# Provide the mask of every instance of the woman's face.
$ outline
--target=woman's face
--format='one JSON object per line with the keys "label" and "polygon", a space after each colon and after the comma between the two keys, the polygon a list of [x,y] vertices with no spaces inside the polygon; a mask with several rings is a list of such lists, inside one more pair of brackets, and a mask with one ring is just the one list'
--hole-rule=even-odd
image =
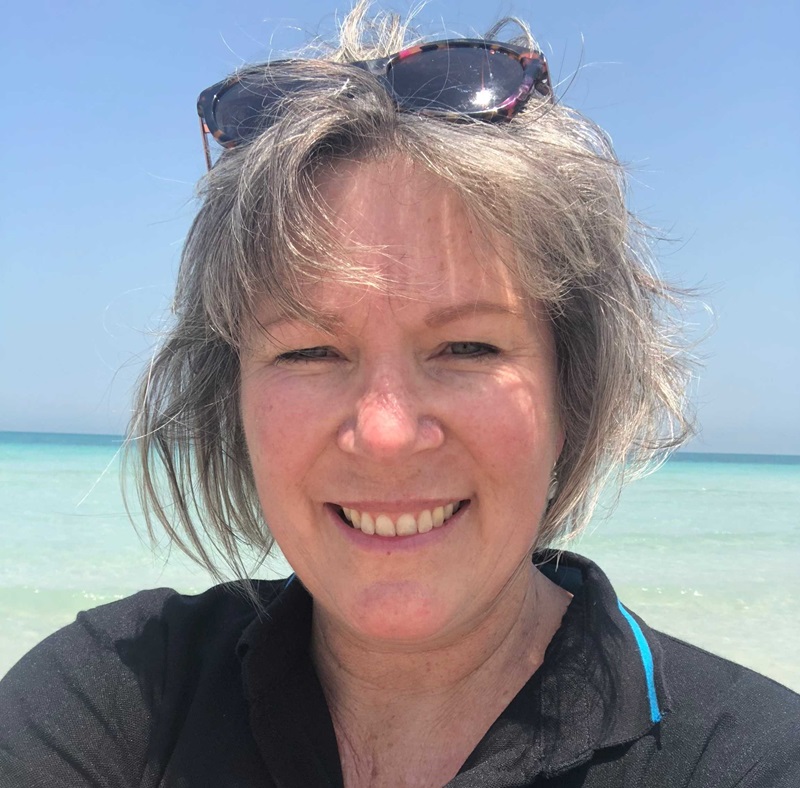
{"label": "woman's face", "polygon": [[551,329],[543,314],[518,294],[500,258],[509,252],[502,242],[476,230],[456,194],[409,163],[391,162],[340,165],[319,187],[344,238],[372,248],[353,250],[359,261],[393,280],[390,294],[333,281],[317,286],[311,296],[328,323],[324,330],[296,320],[283,320],[264,305],[268,331],[254,332],[242,356],[241,407],[248,449],[265,517],[282,551],[314,598],[316,614],[361,639],[402,644],[437,641],[474,628],[521,583],[530,583],[530,554],[544,508],[549,479],[563,442],[556,400],[556,369]]}

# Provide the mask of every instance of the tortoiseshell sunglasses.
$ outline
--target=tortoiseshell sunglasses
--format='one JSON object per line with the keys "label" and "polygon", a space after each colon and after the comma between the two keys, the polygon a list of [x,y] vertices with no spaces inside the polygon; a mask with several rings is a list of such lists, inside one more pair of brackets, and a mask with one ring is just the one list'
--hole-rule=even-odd
{"label": "tortoiseshell sunglasses", "polygon": [[[511,118],[533,94],[553,100],[547,62],[542,52],[523,49],[506,43],[476,39],[458,39],[431,42],[409,48],[388,57],[347,64],[367,71],[377,77],[401,110],[433,115],[455,120],[467,117],[490,121]],[[282,99],[301,91],[310,81],[297,78],[297,66],[315,61],[278,61],[236,74],[204,90],[199,96],[197,105],[207,166],[212,166],[206,134],[210,134],[224,147],[231,148],[258,135],[278,119]],[[281,75],[280,65],[290,65],[295,68],[294,76]]]}

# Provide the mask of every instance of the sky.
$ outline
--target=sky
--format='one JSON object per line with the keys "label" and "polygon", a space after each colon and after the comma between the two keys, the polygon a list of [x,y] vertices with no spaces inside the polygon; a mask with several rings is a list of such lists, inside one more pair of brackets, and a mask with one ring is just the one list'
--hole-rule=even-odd
{"label": "sky", "polygon": [[[183,239],[197,205],[194,188],[205,169],[195,107],[198,92],[244,63],[280,56],[318,34],[329,39],[347,2],[296,0],[292,4],[254,1],[97,0],[9,3],[0,35],[5,137],[0,154],[0,430],[122,433],[128,419],[131,388],[166,322]],[[606,128],[632,176],[631,207],[667,240],[659,245],[661,271],[674,282],[704,291],[687,316],[702,365],[693,393],[702,433],[690,445],[696,451],[800,454],[800,317],[800,264],[797,237],[800,220],[800,57],[796,37],[800,14],[795,0],[754,2],[705,0],[535,3],[505,0],[433,0],[418,14],[418,27],[433,38],[480,35],[497,17],[514,14],[527,20],[548,56],[560,98]],[[380,7],[406,13],[410,3],[384,4]]]}

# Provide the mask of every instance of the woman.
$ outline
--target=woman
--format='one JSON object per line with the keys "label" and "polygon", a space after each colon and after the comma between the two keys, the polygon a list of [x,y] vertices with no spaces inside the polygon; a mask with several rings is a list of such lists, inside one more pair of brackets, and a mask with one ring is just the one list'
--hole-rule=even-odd
{"label": "woman", "polygon": [[207,175],[201,208],[184,249],[173,330],[143,379],[132,435],[140,466],[140,493],[152,523],[160,522],[178,544],[214,569],[220,559],[244,577],[247,551],[265,554],[275,539],[297,573],[288,581],[218,586],[197,598],[153,590],[84,614],[31,652],[0,685],[0,778],[3,785],[192,786],[437,786],[796,785],[798,778],[798,697],[762,677],[655,632],[623,606],[599,568],[584,559],[545,548],[584,525],[601,484],[679,444],[689,431],[682,411],[686,371],[664,317],[674,294],[650,270],[625,209],[622,174],[602,132],[552,99],[546,63],[533,46],[461,41],[403,50],[405,30],[392,20],[367,22],[362,4],[345,20],[340,48],[326,59],[283,62],[251,68],[200,95],[203,126],[227,147]]}

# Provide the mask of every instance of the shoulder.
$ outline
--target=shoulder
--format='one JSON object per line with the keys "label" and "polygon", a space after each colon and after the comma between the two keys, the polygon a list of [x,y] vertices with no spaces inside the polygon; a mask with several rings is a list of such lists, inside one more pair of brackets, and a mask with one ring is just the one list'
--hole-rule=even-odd
{"label": "shoulder", "polygon": [[[90,665],[108,659],[119,664],[119,669],[135,670],[138,666],[151,665],[168,657],[171,650],[191,648],[195,659],[203,660],[220,645],[238,637],[256,614],[253,606],[236,584],[222,584],[197,595],[183,595],[172,589],[164,588],[143,591],[120,600],[80,612],[73,623],[50,635],[27,654],[11,669],[3,681],[4,688],[18,684],[41,669],[79,675],[88,671]],[[266,596],[266,603],[277,591],[278,583],[263,582],[258,585],[259,593]]]}
{"label": "shoulder", "polygon": [[[184,596],[169,588],[146,591],[78,614],[76,621],[47,638],[27,654],[0,680],[0,779],[11,775],[21,785],[35,778],[51,784],[86,784],[77,776],[96,769],[96,784],[125,784],[120,776],[141,773],[153,731],[173,724],[204,689],[210,671],[235,676],[239,667],[235,652],[237,641],[256,615],[254,606],[235,585],[219,585],[198,596]],[[280,583],[263,582],[257,587],[266,604],[277,593]]]}
{"label": "shoulder", "polygon": [[664,665],[670,697],[669,705],[673,712],[680,710],[687,719],[695,719],[700,723],[710,717],[724,716],[726,723],[762,726],[765,722],[770,727],[787,724],[796,731],[800,743],[800,695],[775,681],[752,670],[661,632],[656,633],[663,652]]}
{"label": "shoulder", "polygon": [[780,684],[732,662],[649,627],[645,621],[621,603],[606,576],[595,564],[578,556],[562,554],[558,566],[545,568],[559,583],[575,593],[573,604],[580,602],[569,619],[573,636],[565,639],[566,626],[559,642],[568,646],[568,653],[559,653],[561,663],[570,658],[570,653],[583,649],[585,669],[576,666],[575,673],[584,677],[582,694],[589,698],[587,719],[597,719],[599,734],[594,739],[594,756],[583,767],[591,778],[584,785],[646,785],[650,788],[684,786],[695,788],[793,788],[800,786],[800,696]]}
{"label": "shoulder", "polygon": [[686,761],[694,761],[693,774],[696,785],[728,785],[724,775],[736,775],[742,786],[779,786],[800,785],[800,695],[774,681],[751,670],[666,634],[655,632],[663,654],[663,665],[668,691],[667,711],[662,724],[663,743]]}

